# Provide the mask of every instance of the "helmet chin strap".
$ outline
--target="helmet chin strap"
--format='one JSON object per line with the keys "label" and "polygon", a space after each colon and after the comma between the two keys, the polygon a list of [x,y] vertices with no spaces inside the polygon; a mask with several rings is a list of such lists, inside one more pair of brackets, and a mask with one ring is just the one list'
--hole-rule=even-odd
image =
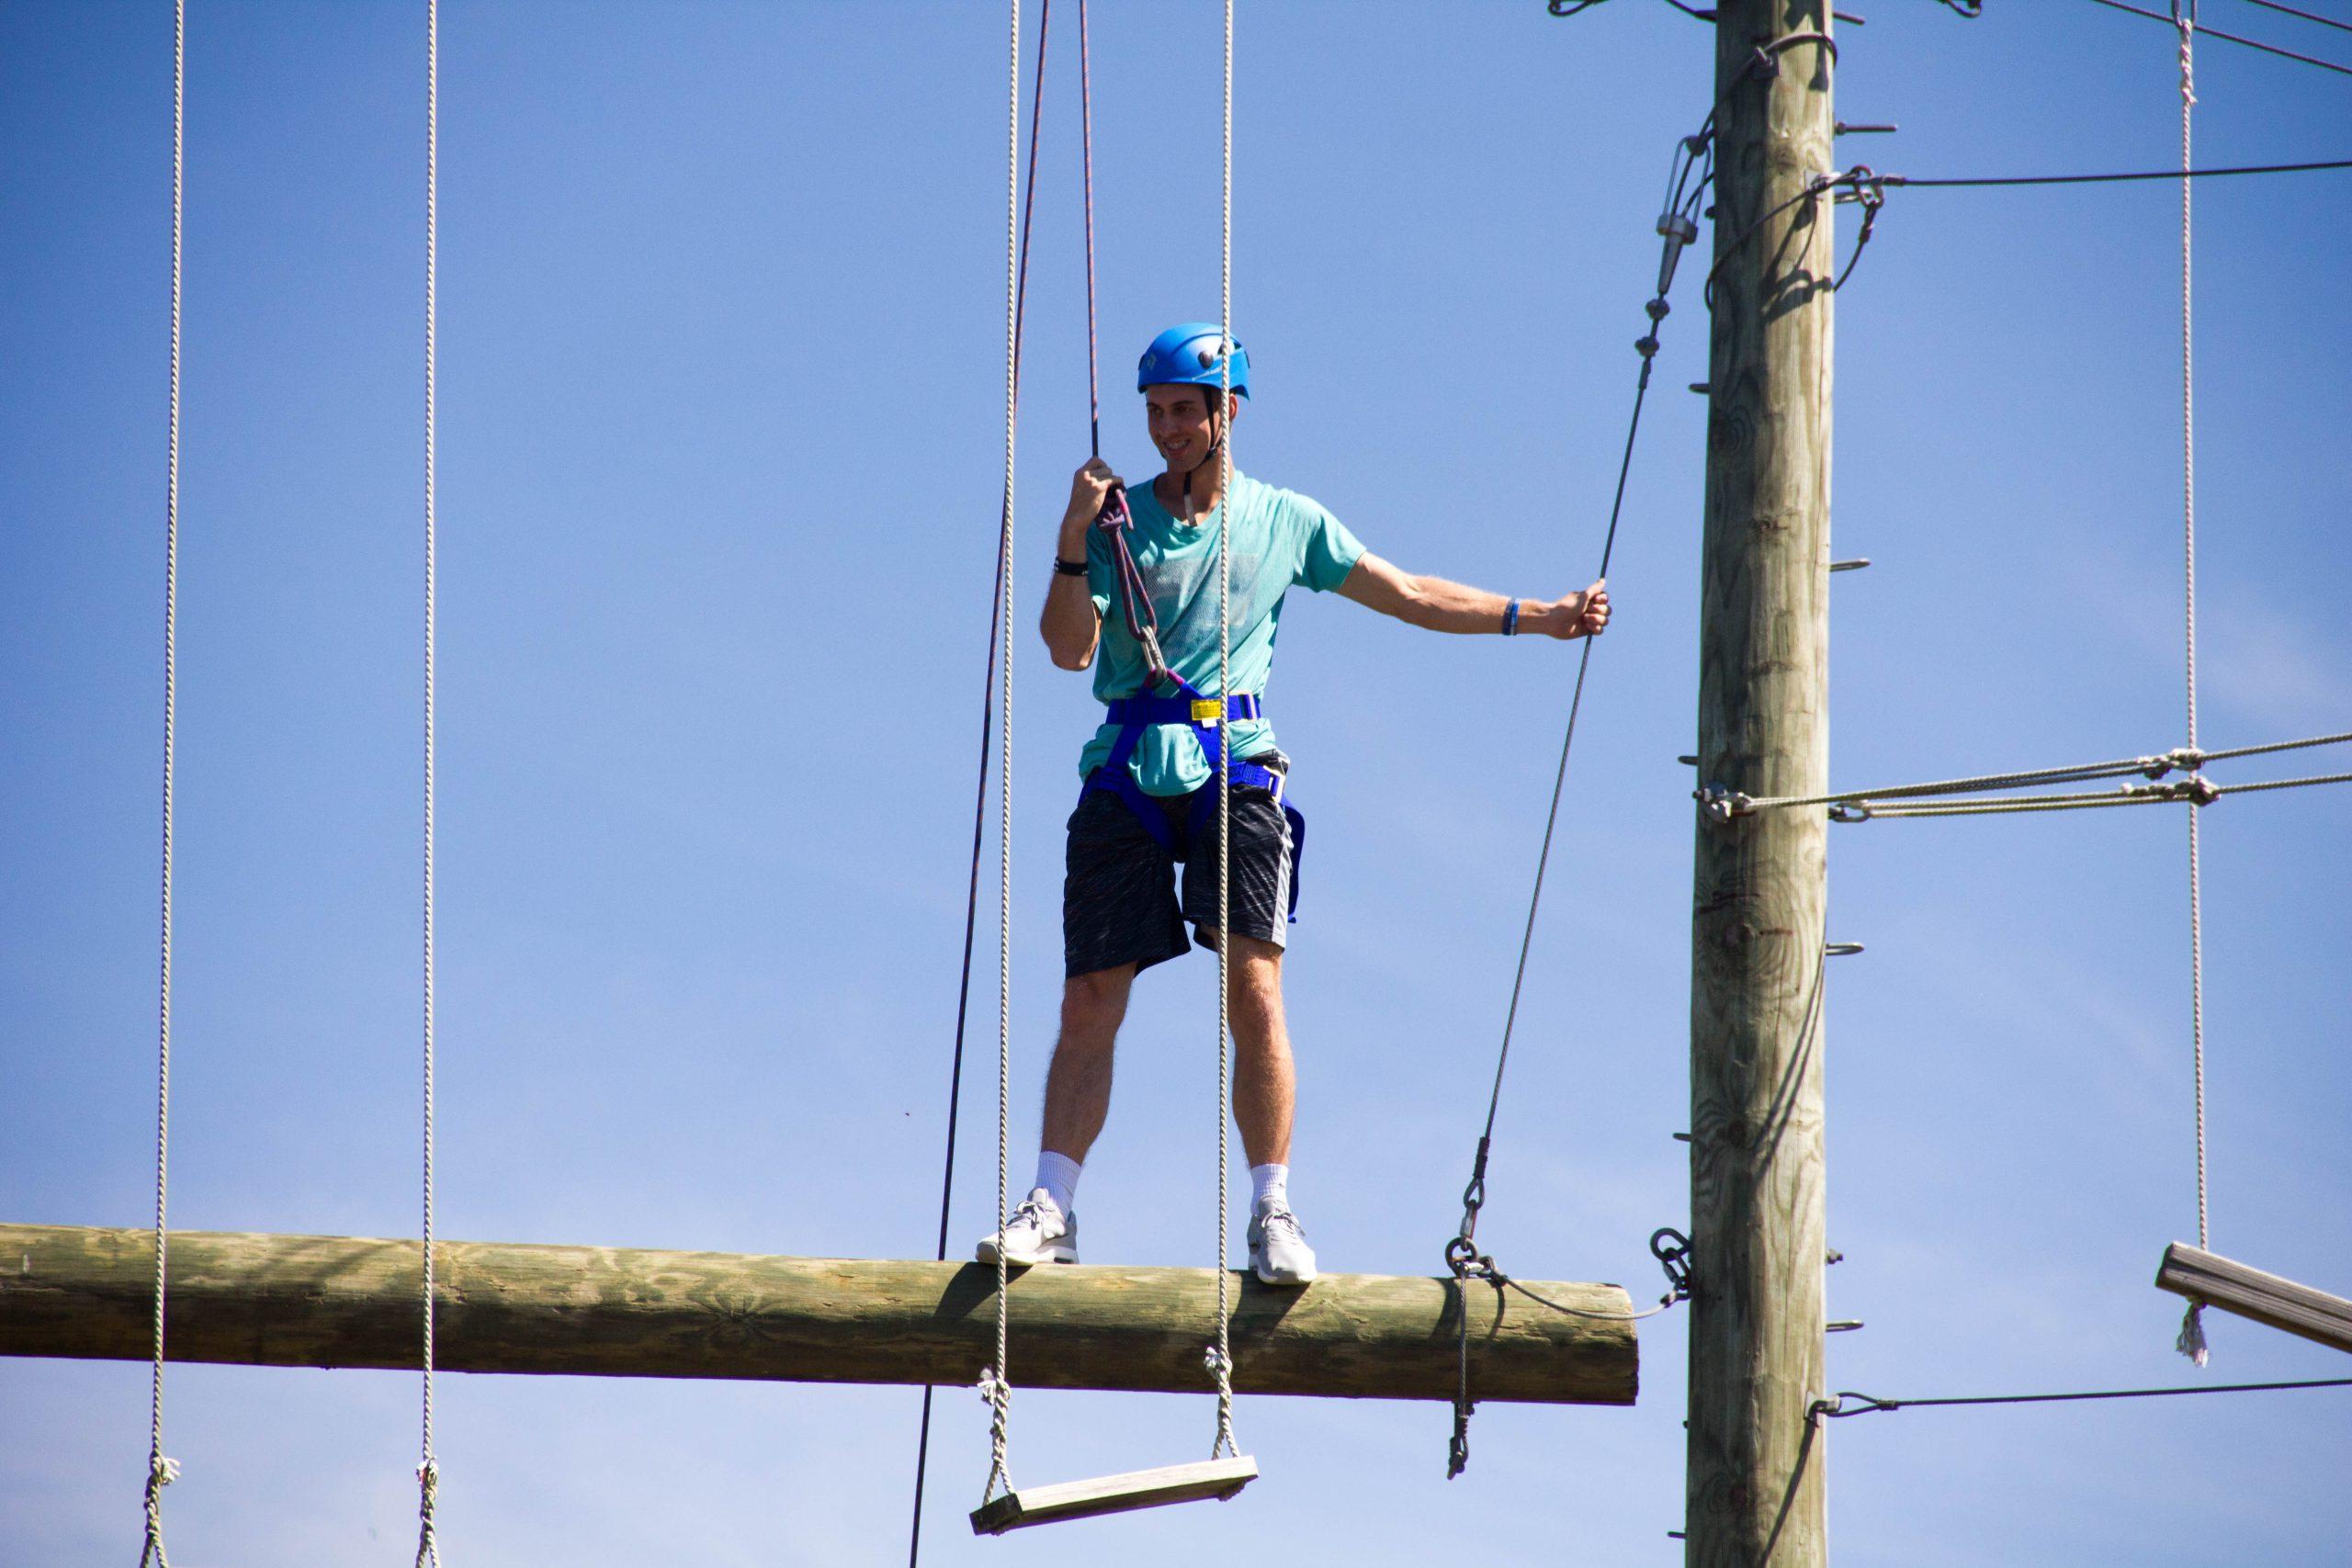
{"label": "helmet chin strap", "polygon": [[1225,446],[1227,435],[1227,418],[1221,410],[1212,416],[1217,432],[1201,459],[1185,471],[1182,483],[1182,494],[1187,513],[1191,512],[1193,479],[1197,473],[1212,460],[1219,457]]}

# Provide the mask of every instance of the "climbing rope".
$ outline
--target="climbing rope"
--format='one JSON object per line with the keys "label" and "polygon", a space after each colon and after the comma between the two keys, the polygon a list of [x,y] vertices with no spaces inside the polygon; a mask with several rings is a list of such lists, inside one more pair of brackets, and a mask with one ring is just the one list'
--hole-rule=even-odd
{"label": "climbing rope", "polygon": [[[2196,586],[2195,457],[2192,298],[2192,115],[2194,104],[2193,49],[2197,0],[2173,0],[2172,11],[2178,36],[2181,161],[2180,202],[2181,307],[2186,728],[2187,746],[2193,750],[2198,743]],[[2209,1247],[2209,1229],[2199,836],[2199,811],[2188,812],[2187,840],[2192,1040],[2199,1245]],[[2208,1349],[2202,1325],[2203,1303],[2191,1301],[2187,1307],[2176,1347],[2200,1368],[2208,1362]]]}
{"label": "climbing rope", "polygon": [[[1554,1304],[1516,1285],[1476,1244],[1476,1225],[1486,1198],[1486,1181],[1502,1089],[1578,716],[1594,644],[1587,637],[1580,657],[1547,813],[1485,1122],[1476,1147],[1471,1178],[1464,1191],[1462,1220],[1443,1256],[1457,1282],[1459,1375],[1447,1473],[1451,1480],[1467,1467],[1467,1425],[1473,1410],[1468,1376],[1468,1282],[1475,1278],[1489,1280],[1498,1292],[1509,1286],[1548,1306]],[[1645,307],[1650,328],[1634,344],[1641,364],[1597,577],[1606,579],[1612,556],[1644,404],[1659,345],[1659,330],[1670,309],[1668,299],[1681,250],[1697,238],[1697,218],[1713,175],[1713,113],[1697,134],[1682,139],[1670,163],[1666,205],[1655,227],[1664,242],[1656,291]],[[1658,1312],[1680,1297],[1670,1292]],[[1653,1251],[1668,1232],[1653,1236]]]}
{"label": "climbing rope", "polygon": [[154,1267],[150,1450],[143,1500],[144,1529],[141,1567],[170,1568],[163,1537],[161,1493],[179,1474],[178,1463],[162,1453],[165,1330],[172,956],[174,783],[175,769],[176,582],[181,367],[186,0],[175,0],[172,231],[164,674],[164,680],[162,784],[159,1042],[154,1206]]}
{"label": "climbing rope", "polygon": [[[998,570],[1000,745],[1000,999],[997,1118],[997,1205],[1000,1236],[1010,1223],[1007,1166],[1009,1135],[1012,833],[1012,616],[1015,588],[1011,566],[1013,545],[1020,297],[1019,263],[1019,115],[1021,0],[1010,0],[1007,213],[1008,253],[1005,393],[1005,450]],[[983,1505],[994,1496],[1000,1482],[1009,1492],[1009,1267],[1004,1246],[996,1249],[995,1360],[978,1382],[982,1396],[990,1407],[991,1467],[983,1492]]]}
{"label": "climbing rope", "polygon": [[[1218,1204],[1216,1342],[1207,1355],[1217,1399],[1217,1427],[1211,1459],[1239,1451],[1234,1437],[1229,1313],[1230,962],[1230,821],[1231,749],[1229,716],[1218,721],[1218,921],[1217,961],[1218,1156],[1216,1184]],[[1233,503],[1232,404],[1232,164],[1234,0],[1224,0],[1220,355],[1221,393],[1220,489],[1218,509],[1219,624],[1218,702],[1227,702],[1230,692],[1231,618],[1230,521]]]}
{"label": "climbing rope", "polygon": [[435,1153],[435,744],[436,357],[437,311],[437,0],[426,0],[427,66],[425,229],[424,516],[424,520],[423,902],[422,1366],[421,1460],[418,1465],[420,1532],[415,1568],[438,1567],[435,1514],[438,1477],[434,1428],[434,1368],[435,1301],[434,1245]]}
{"label": "climbing rope", "polygon": [[[983,841],[993,728],[998,641],[1009,561],[1001,538],[984,664],[983,703],[971,856],[951,1066],[936,1259],[944,1262],[948,1245],[960,1104],[960,1091],[977,925],[977,901]],[[1014,289],[1014,394],[1017,400],[1019,355],[1025,332],[1025,287],[1034,208],[1046,43],[1049,31],[1050,0],[1045,0],[1040,20],[1039,51],[1031,109],[1031,132]],[[910,1534],[910,1568],[919,1562],[922,1505],[934,1391],[926,1384],[922,1393]]]}

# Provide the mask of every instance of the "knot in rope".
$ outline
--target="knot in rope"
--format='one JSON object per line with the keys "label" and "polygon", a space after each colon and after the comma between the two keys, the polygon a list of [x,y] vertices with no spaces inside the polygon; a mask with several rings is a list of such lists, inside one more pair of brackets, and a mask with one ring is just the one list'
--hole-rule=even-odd
{"label": "knot in rope", "polygon": [[2184,109],[2197,103],[2193,81],[2193,35],[2196,28],[2193,0],[2186,8],[2176,3],[2174,20],[2179,35],[2178,56],[2180,70],[2180,96]]}
{"label": "knot in rope", "polygon": [[1001,1421],[1009,1404],[1012,1386],[991,1367],[984,1368],[976,1385],[977,1391]]}
{"label": "knot in rope", "polygon": [[977,1384],[978,1391],[993,1412],[990,1425],[991,1467],[984,1485],[983,1504],[993,1498],[1000,1482],[1010,1491],[1008,1413],[1012,1386],[993,1367],[984,1368]]}
{"label": "knot in rope", "polygon": [[420,1483],[420,1539],[415,1561],[416,1568],[438,1568],[439,1562],[434,1513],[437,1503],[438,1468],[435,1460],[427,1457],[414,1468]]}
{"label": "knot in rope", "polygon": [[1212,1460],[1228,1452],[1238,1456],[1238,1450],[1233,1429],[1232,1412],[1233,1393],[1231,1382],[1233,1361],[1228,1350],[1221,1345],[1212,1344],[1204,1348],[1204,1363],[1215,1382],[1218,1404],[1218,1416],[1216,1438],[1211,1454]]}
{"label": "knot in rope", "polygon": [[162,1535],[161,1489],[177,1480],[181,1472],[180,1462],[158,1453],[151,1454],[151,1465],[144,1491],[145,1530],[140,1564],[143,1568],[152,1561],[161,1568],[170,1568]]}

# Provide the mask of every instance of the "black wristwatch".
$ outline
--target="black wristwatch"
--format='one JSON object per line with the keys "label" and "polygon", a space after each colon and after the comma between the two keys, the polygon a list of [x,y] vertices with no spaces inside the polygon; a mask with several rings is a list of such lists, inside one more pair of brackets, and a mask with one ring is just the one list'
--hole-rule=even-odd
{"label": "black wristwatch", "polygon": [[1086,560],[1071,561],[1057,557],[1055,562],[1055,570],[1057,575],[1074,577],[1084,577],[1088,575],[1089,568]]}

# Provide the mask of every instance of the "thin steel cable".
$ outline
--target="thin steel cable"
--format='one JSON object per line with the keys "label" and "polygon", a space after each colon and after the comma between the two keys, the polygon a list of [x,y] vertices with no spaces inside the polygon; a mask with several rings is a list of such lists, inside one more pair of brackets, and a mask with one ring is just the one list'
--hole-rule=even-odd
{"label": "thin steel cable", "polygon": [[[951,1077],[935,1259],[944,1262],[949,1239],[965,1043],[968,1016],[971,967],[976,940],[978,891],[982,851],[993,727],[998,638],[1001,623],[1002,597],[1010,564],[1001,539],[990,600],[990,615],[984,671],[983,701],[972,845],[951,1066]],[[1046,0],[1041,14],[1038,58],[1032,99],[1030,142],[1014,289],[1013,394],[1017,410],[1019,356],[1025,335],[1025,280],[1031,244],[1046,50],[1051,0]],[[910,1568],[919,1563],[922,1501],[926,1486],[928,1445],[933,1405],[933,1388],[927,1384],[922,1392],[910,1533]]]}
{"label": "thin steel cable", "polygon": [[1948,799],[1916,802],[1899,801],[1883,805],[1869,800],[1844,803],[1862,809],[1857,816],[1838,818],[1842,821],[2002,814],[2185,803],[2199,807],[2227,795],[2352,783],[2352,772],[2216,785],[2197,776],[2177,785],[2135,787],[2115,792],[2026,796]]}
{"label": "thin steel cable", "polygon": [[1790,797],[1747,797],[1736,805],[1738,811],[1853,803],[1871,807],[1874,814],[1894,814],[1878,809],[1881,802],[2041,784],[2088,782],[2099,779],[2142,775],[2155,778],[2175,771],[2192,770],[2211,762],[2278,753],[2352,741],[2352,730],[2214,750],[2189,746],[2173,752],[2086,763],[1982,774],[1903,785],[1871,788]]}
{"label": "thin steel cable", "polygon": [[[1230,711],[1218,719],[1218,1202],[1216,1339],[1212,1364],[1217,1395],[1217,1430],[1211,1458],[1239,1451],[1234,1436],[1229,1323],[1230,1273],[1229,1269],[1230,1005]],[[1232,329],[1232,247],[1234,0],[1224,0],[1220,359],[1221,392],[1220,491],[1218,507],[1219,619],[1219,705],[1230,701],[1231,601],[1230,525],[1234,499],[1232,359],[1236,349]]]}
{"label": "thin steel cable", "polygon": [[[2126,183],[2181,179],[2185,172],[2176,169],[2146,171],[2105,172],[2063,175],[1956,177],[1912,176],[1895,174],[1873,175],[1874,183],[1895,187],[1920,188],[1951,188]],[[2194,179],[2301,173],[2352,169],[2352,160],[2342,159],[2296,163],[2211,167],[2187,171],[2185,177]],[[2208,36],[2223,36],[2207,29]]]}
{"label": "thin steel cable", "polygon": [[1974,816],[2030,813],[2165,804],[2187,797],[2146,793],[2135,794],[2117,792],[2109,794],[1997,799],[1941,801],[1914,805],[1898,805],[1871,811],[1869,819]]}
{"label": "thin steel cable", "polygon": [[1671,1308],[1679,1299],[1671,1294],[1655,1307],[1629,1313],[1611,1313],[1577,1307],[1555,1302],[1529,1289],[1514,1278],[1498,1274],[1492,1277],[1498,1287],[1509,1289],[1550,1310],[1563,1314],[1603,1321],[1636,1322],[1658,1315]]}
{"label": "thin steel cable", "polygon": [[2083,782],[2143,774],[2165,769],[2166,760],[2156,755],[2097,762],[1968,776],[1902,785],[1868,788],[1802,796],[1747,797],[1739,807],[1742,811],[1830,805],[1850,802],[1870,803],[2033,785]]}
{"label": "thin steel cable", "polygon": [[[1000,728],[1000,999],[997,1112],[997,1204],[1000,1239],[1009,1221],[1008,1203],[1012,838],[1012,628],[1015,586],[1011,566],[1013,546],[1020,297],[1019,259],[1019,115],[1021,0],[1010,0],[1008,114],[1006,358],[1005,381],[1005,473],[1001,520],[998,599]],[[982,1393],[991,1407],[991,1470],[984,1486],[983,1504],[992,1497],[1001,1480],[1009,1492],[1009,1267],[1004,1246],[996,1251],[995,1362],[981,1380]]]}
{"label": "thin steel cable", "polygon": [[[2199,1385],[2032,1394],[1887,1399],[1845,1390],[1826,1400],[1816,1401],[1808,1413],[1808,1420],[1840,1418],[1913,1407],[2050,1404],[2298,1390],[2352,1386],[2352,1378],[2256,1382],[2222,1385]],[[1848,1398],[1863,1402],[1850,1408],[1840,1407]]]}
{"label": "thin steel cable", "polygon": [[[2197,23],[2197,0],[2172,0],[2178,38],[2181,167],[2180,196],[2180,304],[2183,473],[2186,736],[2190,750],[2198,746],[2194,382],[2193,377],[2192,124],[2194,104],[2193,44]],[[2187,844],[2198,1223],[2200,1249],[2209,1247],[2209,1199],[2202,965],[2199,812],[2188,812]],[[2177,1347],[2200,1368],[2208,1362],[2208,1351],[2201,1321],[2202,1303],[2190,1302],[2186,1311]]]}
{"label": "thin steel cable", "polygon": [[434,1373],[435,1314],[435,769],[436,434],[438,0],[426,0],[426,137],[424,454],[424,527],[422,987],[423,1014],[422,1221],[422,1349],[420,1494],[417,1568],[439,1564],[435,1516],[439,1478],[435,1439]]}
{"label": "thin steel cable", "polygon": [[[2212,38],[2341,74],[2352,75],[2352,67],[2311,56],[2242,36],[2215,29],[2199,28],[2200,31]],[[2146,18],[2177,23],[2176,19],[2162,13],[2122,3],[2122,0],[2092,0],[2093,4]]]}
{"label": "thin steel cable", "polygon": [[2203,760],[2209,761],[2275,753],[2352,741],[2352,730],[2283,741],[2201,752]]}
{"label": "thin steel cable", "polygon": [[[1567,769],[1594,643],[1589,637],[1581,654],[1551,796],[1501,1043],[1488,1111],[1478,1145],[1473,1186],[1483,1201],[1484,1176],[1521,998]],[[1655,360],[1645,354],[1643,359],[1597,577],[1605,581],[1611,560],[1642,412]]]}
{"label": "thin steel cable", "polygon": [[175,642],[184,215],[186,0],[175,0],[175,14],[171,287],[167,464],[161,852],[159,1027],[154,1216],[154,1266],[150,1451],[143,1506],[144,1535],[141,1564],[169,1568],[161,1519],[161,1490],[177,1477],[179,1466],[162,1452],[165,1334],[172,959],[174,784],[175,755]]}
{"label": "thin steel cable", "polygon": [[[1468,1280],[1475,1275],[1490,1280],[1498,1291],[1511,1282],[1487,1256],[1477,1253],[1474,1240],[1476,1222],[1486,1196],[1486,1181],[1493,1133],[1546,870],[1594,643],[1589,637],[1581,654],[1549,806],[1486,1120],[1474,1156],[1473,1172],[1464,1194],[1464,1214],[1445,1258],[1454,1273],[1463,1312],[1457,1326],[1458,1371],[1454,1428],[1449,1450],[1448,1480],[1461,1475],[1467,1463],[1467,1424],[1474,1407],[1470,1393],[1468,1339]],[[1668,310],[1665,296],[1672,281],[1671,259],[1661,269],[1658,293],[1648,305],[1650,333],[1636,343],[1641,367],[1597,577],[1605,581],[1611,558],[1642,412],[1655,363],[1658,333]],[[1668,213],[1679,211],[1681,183],[1671,180]]]}
{"label": "thin steel cable", "polygon": [[2281,4],[2275,0],[2245,0],[2247,4],[2343,31],[2352,32],[2352,24]]}
{"label": "thin steel cable", "polygon": [[2334,773],[2277,780],[2260,781],[2216,787],[2216,793],[2222,795],[2245,794],[2352,782],[2352,773]]}

